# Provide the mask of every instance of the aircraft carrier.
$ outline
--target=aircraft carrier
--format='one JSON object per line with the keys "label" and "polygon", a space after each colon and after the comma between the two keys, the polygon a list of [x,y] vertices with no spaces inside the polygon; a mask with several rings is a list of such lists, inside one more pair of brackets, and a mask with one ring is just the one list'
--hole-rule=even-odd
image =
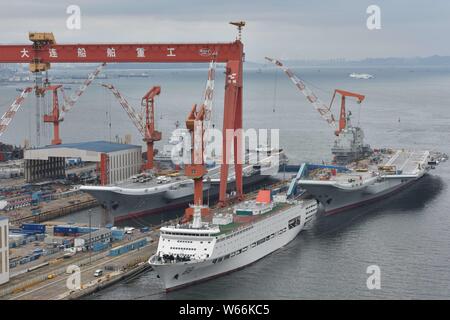
{"label": "aircraft carrier", "polygon": [[342,131],[336,139],[332,151],[334,158],[332,165],[319,165],[303,164],[298,174],[298,185],[316,198],[324,209],[325,214],[331,214],[366,204],[393,194],[420,179],[439,163],[448,159],[446,154],[424,150],[386,149],[372,149],[363,142],[364,135],[361,128],[349,126]]}
{"label": "aircraft carrier", "polygon": [[[448,159],[446,154],[424,150],[416,150],[372,149],[369,145],[364,143],[364,133],[362,128],[352,125],[351,120],[352,113],[346,109],[346,99],[354,98],[359,105],[366,99],[364,95],[336,88],[329,105],[324,104],[313,91],[308,88],[305,82],[298,77],[280,61],[266,56],[266,59],[277,67],[283,70],[296,87],[314,107],[321,116],[335,131],[335,142],[331,149],[333,156],[332,164],[303,164],[289,187],[288,195],[295,194],[299,186],[315,197],[323,207],[327,215],[362,205],[390,195],[418,180],[439,163]],[[330,111],[336,96],[341,96],[341,104],[338,118]]]}
{"label": "aircraft carrier", "polygon": [[[103,186],[81,186],[80,189],[96,198],[99,203],[116,222],[131,218],[174,209],[186,206],[193,199],[194,189],[194,182],[181,172],[164,175],[158,175],[150,173],[140,174],[115,185]],[[278,173],[279,165],[288,161],[282,149],[270,152],[264,157],[260,157],[257,162],[249,161],[243,167],[243,183],[244,187],[258,183]],[[214,165],[209,168],[204,180],[204,199],[213,199],[218,197],[220,181],[220,165]],[[235,178],[234,169],[232,165],[229,170],[228,183],[229,191],[232,192],[231,188],[234,184]],[[246,155],[248,159],[257,154],[251,153]]]}

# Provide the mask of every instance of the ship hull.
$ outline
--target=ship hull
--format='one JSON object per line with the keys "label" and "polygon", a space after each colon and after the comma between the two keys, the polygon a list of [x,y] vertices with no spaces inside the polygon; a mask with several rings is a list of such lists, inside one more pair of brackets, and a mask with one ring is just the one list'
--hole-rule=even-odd
{"label": "ship hull", "polygon": [[[135,194],[123,193],[112,190],[100,189],[84,190],[96,199],[101,206],[112,216],[115,222],[126,220],[132,218],[154,214],[185,207],[193,200],[193,186],[192,184],[180,190],[162,190],[158,192],[146,194]],[[271,176],[266,175],[257,174],[243,178],[243,183],[245,187],[261,182]],[[219,184],[212,183],[208,190],[204,190],[204,197],[212,200],[218,197],[219,191]],[[234,183],[234,181],[228,183],[228,187],[231,189]]]}
{"label": "ship hull", "polygon": [[319,201],[323,208],[325,215],[330,215],[358,207],[374,203],[375,201],[390,197],[420,179],[423,175],[423,174],[413,178],[397,178],[385,179],[384,181],[374,184],[365,187],[357,190],[342,189],[332,185],[311,184],[307,181],[300,181],[299,185]]}
{"label": "ship hull", "polygon": [[[243,268],[263,258],[291,242],[298,234],[311,220],[314,214],[309,214],[307,219],[306,211],[298,205],[284,212],[255,223],[252,229],[241,234],[234,239],[226,240],[219,246],[216,245],[213,256],[208,259],[196,262],[192,262],[171,264],[162,264],[152,263],[152,257],[149,262],[162,280],[167,291],[178,289],[183,287],[208,280]],[[300,223],[294,226],[290,225],[290,220],[299,218]],[[217,258],[231,253],[231,257],[219,262]],[[258,245],[253,245],[265,238],[271,238]],[[245,251],[235,255],[232,254],[242,249],[246,247]]]}

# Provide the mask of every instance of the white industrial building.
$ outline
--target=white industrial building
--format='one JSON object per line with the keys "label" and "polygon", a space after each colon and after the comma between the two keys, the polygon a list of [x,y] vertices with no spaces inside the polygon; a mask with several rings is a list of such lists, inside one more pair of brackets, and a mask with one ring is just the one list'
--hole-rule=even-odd
{"label": "white industrial building", "polygon": [[99,164],[99,168],[104,174],[103,184],[110,184],[125,180],[131,176],[139,173],[142,165],[142,150],[141,146],[126,144],[113,143],[104,141],[54,145],[26,150],[24,151],[24,174],[27,182],[33,182],[48,179],[61,178],[65,176],[65,158],[78,158],[85,162],[95,162]]}
{"label": "white industrial building", "polygon": [[5,283],[9,281],[9,247],[8,236],[9,232],[8,223],[8,218],[0,215],[0,285]]}

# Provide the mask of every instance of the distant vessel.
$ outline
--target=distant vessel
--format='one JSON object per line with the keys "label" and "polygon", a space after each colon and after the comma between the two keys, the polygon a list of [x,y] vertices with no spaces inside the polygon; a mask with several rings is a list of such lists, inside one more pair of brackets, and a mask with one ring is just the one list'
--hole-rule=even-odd
{"label": "distant vessel", "polygon": [[348,77],[359,79],[370,79],[374,78],[374,76],[370,74],[364,73],[352,73],[348,75],[350,76]]}
{"label": "distant vessel", "polygon": [[194,221],[189,224],[167,226],[160,229],[160,237],[156,254],[149,259],[149,263],[154,269],[163,283],[166,290],[171,290],[215,277],[246,266],[258,260],[284,246],[294,239],[302,229],[311,222],[317,210],[317,201],[313,199],[301,200],[297,198],[288,200],[285,194],[280,193],[273,195],[270,190],[260,190],[257,197],[231,207],[222,208],[215,211],[211,219],[207,222],[202,221],[200,213],[194,214]]}
{"label": "distant vessel", "polygon": [[145,72],[141,72],[143,73],[129,73],[119,74],[118,77],[121,78],[132,78],[130,77],[137,78],[148,78],[150,75],[147,73]]}

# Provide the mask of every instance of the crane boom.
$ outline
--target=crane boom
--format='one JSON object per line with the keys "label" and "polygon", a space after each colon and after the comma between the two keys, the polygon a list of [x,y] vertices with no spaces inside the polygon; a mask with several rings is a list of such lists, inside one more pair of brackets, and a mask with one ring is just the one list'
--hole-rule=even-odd
{"label": "crane boom", "polygon": [[319,113],[324,120],[333,128],[336,129],[336,122],[334,117],[330,110],[330,108],[323,103],[305,84],[305,83],[298,78],[290,69],[286,67],[278,60],[269,57],[265,57],[265,59],[272,63],[283,70],[300,91],[304,94],[307,99],[314,107]]}
{"label": "crane boom", "polygon": [[2,116],[0,120],[0,136],[5,132],[8,126],[14,117],[16,113],[19,109],[24,100],[27,96],[33,89],[32,87],[26,87],[21,93],[14,101],[8,109]]}
{"label": "crane boom", "polygon": [[136,111],[127,101],[120,93],[112,84],[102,84],[102,86],[108,89],[112,92],[119,102],[128,115],[131,120],[135,126],[139,131],[144,138],[146,137],[146,130],[144,126],[142,116],[138,113]]}
{"label": "crane boom", "polygon": [[65,96],[64,90],[61,86],[61,91],[64,97],[64,103],[61,109],[61,112],[59,116],[59,120],[63,122],[65,114],[66,113],[71,110],[71,109],[75,104],[87,88],[89,86],[102,70],[106,64],[107,63],[103,63],[95,69],[94,72],[90,73],[87,78],[80,86],[76,92],[74,93],[69,97]]}
{"label": "crane boom", "polygon": [[209,131],[211,128],[212,119],[213,105],[215,78],[216,63],[214,60],[210,62],[208,72],[208,78],[206,84],[204,95],[204,100],[203,104],[204,114],[203,124],[204,128],[203,150],[206,154],[207,149],[206,146],[210,139]]}

